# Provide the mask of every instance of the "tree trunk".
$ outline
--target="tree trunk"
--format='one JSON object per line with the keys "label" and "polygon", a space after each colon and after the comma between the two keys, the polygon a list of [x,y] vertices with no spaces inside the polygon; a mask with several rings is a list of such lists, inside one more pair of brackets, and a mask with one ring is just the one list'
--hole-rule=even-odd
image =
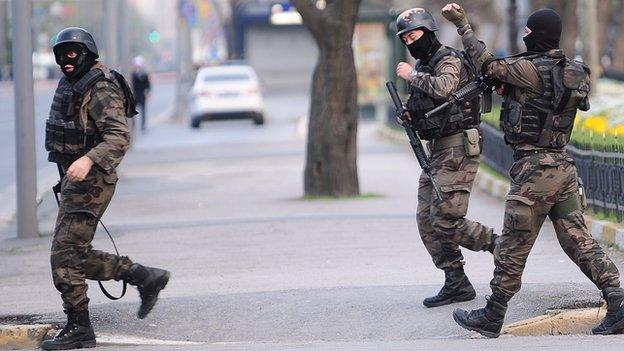
{"label": "tree trunk", "polygon": [[240,0],[230,0],[230,16],[228,20],[225,24],[226,32],[226,38],[228,55],[228,59],[232,60],[236,60],[241,58],[242,56],[238,49],[237,44],[238,36],[241,33],[237,33],[237,24],[236,20],[240,3]]}
{"label": "tree trunk", "polygon": [[597,2],[596,0],[577,0],[577,13],[582,44],[583,44],[583,61],[588,65],[592,72],[591,79],[591,93],[595,95],[597,80],[601,74],[599,44]]}
{"label": "tree trunk", "polygon": [[509,47],[510,53],[514,55],[520,52],[518,44],[518,30],[519,30],[518,26],[517,5],[517,0],[510,0],[509,3],[508,13],[509,17],[508,27],[509,37]]}
{"label": "tree trunk", "polygon": [[621,3],[616,6],[615,11],[619,11],[618,17],[616,19],[617,22],[613,24],[618,28],[614,28],[617,34],[616,38],[614,45],[613,64],[613,68],[624,72],[624,35],[622,35],[624,32],[624,19],[622,13],[624,10],[624,4]]}
{"label": "tree trunk", "polygon": [[325,9],[317,9],[313,3],[307,0],[293,0],[293,3],[301,14],[306,25],[315,39],[319,48],[319,56],[313,75],[311,104],[308,128],[307,155],[304,176],[304,191],[307,196],[330,196],[334,197],[355,196],[359,194],[359,184],[357,170],[357,80],[352,47],[353,34],[359,6],[361,0],[343,0],[327,1]]}
{"label": "tree trunk", "polygon": [[562,35],[561,46],[564,51],[568,57],[576,57],[576,43],[578,35],[578,25],[579,25],[576,14],[576,0],[567,0],[563,5],[562,13],[560,14],[563,20],[563,31]]}

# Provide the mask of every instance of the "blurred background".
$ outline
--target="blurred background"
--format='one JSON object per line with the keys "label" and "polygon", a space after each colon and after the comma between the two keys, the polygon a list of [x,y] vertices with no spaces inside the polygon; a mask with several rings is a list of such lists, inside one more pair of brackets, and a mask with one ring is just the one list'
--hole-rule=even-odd
{"label": "blurred background", "polygon": [[[58,78],[59,71],[54,62],[51,49],[56,33],[66,26],[81,26],[93,34],[100,47],[102,60],[127,74],[133,56],[142,55],[151,72],[175,72],[181,60],[189,59],[194,67],[230,60],[244,60],[255,69],[264,85],[268,88],[290,85],[308,86],[316,58],[316,46],[290,1],[264,0],[34,0],[33,5],[32,26],[34,77],[38,79]],[[374,103],[397,57],[405,57],[393,35],[393,21],[401,10],[411,7],[423,7],[432,12],[442,26],[440,38],[449,45],[461,46],[452,26],[441,19],[439,12],[445,1],[364,0],[361,5],[354,45],[360,83],[360,102],[365,105]],[[568,55],[581,58],[583,53],[581,25],[585,15],[579,0],[512,0],[501,1],[478,0],[463,3],[484,41],[500,56],[519,52],[524,48],[520,36],[526,18],[533,9],[546,6],[557,10],[564,18],[564,35],[562,45]],[[602,70],[615,77],[624,76],[624,36],[621,36],[623,6],[621,0],[598,0],[596,29],[598,34],[597,49]],[[0,0],[0,80],[11,80],[10,0]],[[189,41],[190,57],[181,54],[185,40]]]}
{"label": "blurred background", "polygon": [[[230,60],[243,60],[255,69],[264,89],[276,89],[293,86],[307,90],[317,56],[317,48],[293,5],[287,0],[34,0],[33,5],[32,26],[34,78],[39,79],[57,78],[60,72],[54,62],[51,49],[56,32],[67,26],[79,26],[91,31],[99,45],[103,61],[126,74],[130,73],[132,57],[141,55],[151,73],[176,72],[185,75],[185,66],[196,68]],[[357,28],[353,43],[359,80],[359,102],[365,114],[374,113],[374,106],[384,99],[383,82],[392,75],[396,59],[405,59],[405,52],[394,37],[394,19],[401,10],[412,7],[425,7],[435,15],[442,27],[440,38],[445,44],[461,47],[454,29],[440,17],[440,9],[447,1],[364,0],[361,5]],[[463,3],[480,35],[492,50],[501,56],[519,52],[524,48],[520,35],[527,16],[536,8],[547,6],[557,10],[564,18],[564,33],[562,45],[568,55],[588,60],[583,54],[583,23],[586,18],[585,1],[567,0],[508,0],[502,1],[476,0]],[[623,1],[619,0],[594,0],[598,21],[586,21],[596,26],[597,37],[596,48],[598,62],[592,64],[612,78],[624,77],[624,36],[620,35],[622,28]],[[9,81],[11,76],[10,0],[0,0],[0,81]]]}

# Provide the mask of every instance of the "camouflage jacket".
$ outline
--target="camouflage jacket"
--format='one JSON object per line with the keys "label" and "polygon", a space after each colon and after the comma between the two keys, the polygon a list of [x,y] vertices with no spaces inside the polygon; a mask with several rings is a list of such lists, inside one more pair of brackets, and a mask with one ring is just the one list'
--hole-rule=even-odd
{"label": "camouflage jacket", "polygon": [[[469,73],[467,72],[460,59],[451,55],[448,55],[441,59],[436,65],[432,74],[415,70],[410,78],[410,84],[416,88],[424,92],[432,98],[438,100],[447,100],[451,94],[470,79]],[[444,49],[443,45],[438,51]]]}
{"label": "camouflage jacket", "polygon": [[[457,30],[461,36],[464,47],[467,54],[473,61],[477,69],[482,74],[488,75],[502,82],[518,87],[521,94],[531,97],[538,96],[543,93],[542,83],[537,68],[531,61],[518,56],[500,59],[495,59],[495,56],[489,51],[484,43],[477,38],[469,24]],[[490,61],[484,68],[483,65],[486,61]]]}
{"label": "camouflage jacket", "polygon": [[[131,135],[124,109],[125,102],[123,93],[121,89],[118,85],[107,80],[101,80],[94,85],[90,92],[86,93],[80,109],[81,124],[85,126],[88,117],[95,122],[99,134],[102,141],[89,151],[86,155],[88,157],[107,174],[112,174],[120,163],[129,147]],[[109,67],[99,62],[91,69],[101,69],[107,77],[111,75]]]}
{"label": "camouflage jacket", "polygon": [[[504,83],[516,86],[514,99],[522,102],[529,98],[537,97],[544,93],[543,85],[536,66],[530,61],[520,56],[498,59],[489,51],[484,43],[477,38],[469,23],[463,27],[458,29],[466,53],[474,63],[480,74],[488,75]],[[539,147],[528,144],[519,144],[513,146],[517,149],[539,149]],[[484,67],[485,62],[490,62]]]}

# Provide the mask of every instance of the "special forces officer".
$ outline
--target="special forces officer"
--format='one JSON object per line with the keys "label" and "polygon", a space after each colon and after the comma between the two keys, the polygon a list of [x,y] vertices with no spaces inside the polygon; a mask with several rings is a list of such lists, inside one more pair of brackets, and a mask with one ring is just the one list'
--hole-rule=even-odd
{"label": "special forces officer", "polygon": [[614,334],[624,329],[624,290],[620,288],[619,271],[589,232],[584,221],[576,167],[573,160],[564,149],[570,138],[577,109],[588,110],[589,70],[584,64],[566,58],[559,45],[562,28],[560,16],[550,8],[536,11],[528,19],[524,36],[527,52],[506,59],[497,59],[487,49],[484,43],[477,39],[461,7],[455,3],[444,6],[443,15],[457,26],[467,53],[482,72],[504,83],[503,104],[501,122],[506,142],[513,148],[515,161],[510,170],[511,186],[505,205],[504,230],[494,255],[495,261],[494,277],[491,281],[492,294],[484,308],[471,311],[456,309],[452,315],[459,325],[489,337],[499,337],[508,302],[520,289],[522,273],[528,256],[547,215],[552,220],[559,242],[568,256],[601,291],[608,304],[607,317],[593,330],[593,334]]}
{"label": "special forces officer", "polygon": [[403,12],[397,19],[398,38],[406,45],[410,53],[419,62],[415,68],[404,62],[398,63],[396,74],[410,83],[410,96],[406,106],[409,118],[422,139],[430,141],[432,176],[441,189],[441,199],[436,196],[430,179],[424,174],[420,176],[418,196],[417,225],[423,242],[437,268],[445,271],[445,283],[437,295],[423,300],[425,307],[433,307],[474,299],[476,295],[473,287],[463,270],[464,261],[459,245],[474,251],[493,251],[498,237],[491,228],[465,218],[467,211],[470,193],[479,166],[480,144],[480,133],[477,128],[480,122],[479,99],[470,101],[460,107],[454,106],[440,116],[424,119],[424,114],[445,102],[451,94],[474,78],[474,72],[459,51],[442,45],[436,37],[437,26],[431,14],[419,7]]}
{"label": "special forces officer", "polygon": [[44,342],[41,347],[46,350],[70,349],[95,346],[95,336],[89,318],[86,279],[99,280],[123,280],[138,287],[141,299],[138,317],[143,318],[150,312],[156,302],[159,293],[168,282],[169,272],[157,268],[145,267],[127,258],[92,249],[91,243],[99,220],[112,198],[117,180],[116,169],[128,148],[130,136],[126,118],[135,114],[131,93],[123,77],[98,61],[98,51],[92,35],[82,28],[70,27],[58,33],[53,49],[56,60],[64,75],[57,87],[47,122],[45,147],[49,154],[49,161],[56,163],[65,175],[62,179],[59,209],[51,251],[51,265],[54,285],[61,294],[64,311],[67,316],[67,323],[55,338]]}

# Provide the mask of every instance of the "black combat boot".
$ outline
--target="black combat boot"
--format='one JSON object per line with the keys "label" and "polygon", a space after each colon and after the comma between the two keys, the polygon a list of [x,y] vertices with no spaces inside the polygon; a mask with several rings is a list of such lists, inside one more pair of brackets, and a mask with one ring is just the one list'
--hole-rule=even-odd
{"label": "black combat boot", "polygon": [[592,333],[602,335],[618,334],[624,332],[624,289],[612,287],[603,289],[603,296],[607,303],[607,312],[605,317],[599,325],[592,329]]}
{"label": "black combat boot", "polygon": [[487,247],[487,251],[493,254],[494,254],[494,251],[500,240],[500,235],[493,233],[491,237],[491,242],[488,248]]}
{"label": "black combat boot", "polygon": [[87,309],[83,311],[75,312],[67,312],[67,322],[63,329],[52,339],[44,341],[41,345],[42,350],[64,350],[86,348],[92,348],[96,346],[96,341],[94,332],[89,319],[89,313]]}
{"label": "black combat boot", "polygon": [[457,309],[453,312],[453,319],[462,327],[469,330],[477,332],[489,338],[497,338],[500,334],[502,328],[507,307],[507,299],[493,295],[490,297],[486,297],[487,303],[485,307],[480,309],[469,311]]}
{"label": "black combat boot", "polygon": [[457,302],[469,301],[475,298],[476,292],[464,272],[463,268],[456,269],[445,271],[445,283],[436,296],[430,297],[423,300],[423,305],[430,308],[441,306]]}
{"label": "black combat boot", "polygon": [[137,286],[141,299],[141,305],[138,312],[138,317],[141,319],[145,318],[153,308],[157,301],[159,292],[167,285],[170,275],[168,271],[158,268],[148,267],[135,263],[130,268],[127,272],[124,273],[123,278],[129,284]]}

